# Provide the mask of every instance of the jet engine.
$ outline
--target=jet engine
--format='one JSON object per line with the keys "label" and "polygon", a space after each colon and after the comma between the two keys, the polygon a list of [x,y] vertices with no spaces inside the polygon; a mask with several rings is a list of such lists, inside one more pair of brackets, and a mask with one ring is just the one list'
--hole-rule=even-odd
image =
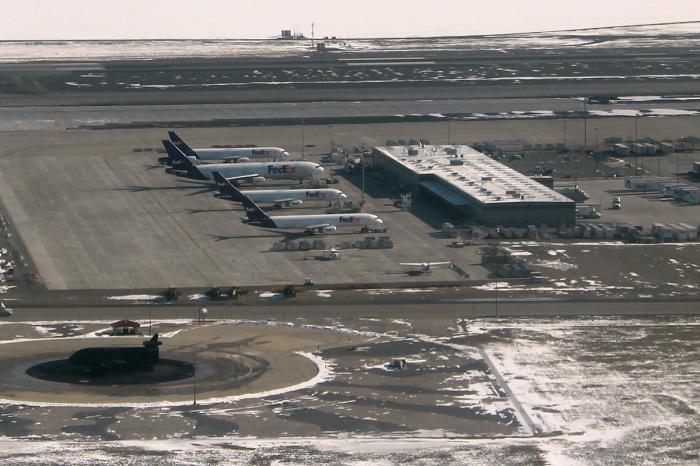
{"label": "jet engine", "polygon": [[302,201],[300,200],[293,200],[289,202],[289,206],[292,207],[297,208],[301,206],[302,205]]}
{"label": "jet engine", "polygon": [[229,159],[226,161],[230,163],[232,162],[235,163],[243,163],[248,162],[251,160],[247,157],[237,157],[239,158]]}
{"label": "jet engine", "polygon": [[265,177],[259,176],[252,178],[252,184],[257,185],[263,184],[265,181],[266,180]]}
{"label": "jet engine", "polygon": [[335,233],[337,229],[337,227],[332,225],[328,226],[326,226],[322,228],[322,232],[325,233]]}

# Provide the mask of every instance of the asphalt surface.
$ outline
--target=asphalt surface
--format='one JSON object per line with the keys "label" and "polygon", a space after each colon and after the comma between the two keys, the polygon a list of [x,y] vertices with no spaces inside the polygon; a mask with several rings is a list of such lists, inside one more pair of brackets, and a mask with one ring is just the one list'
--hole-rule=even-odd
{"label": "asphalt surface", "polygon": [[[392,296],[384,299],[369,296],[364,302],[359,300],[336,303],[311,304],[307,302],[297,305],[293,299],[271,305],[261,304],[246,306],[231,304],[207,304],[207,319],[259,319],[292,320],[298,318],[310,318],[331,317],[341,319],[382,318],[407,318],[411,320],[428,322],[435,317],[453,319],[465,318],[500,317],[506,318],[591,316],[638,315],[652,316],[657,315],[700,315],[699,300],[682,301],[628,302],[616,300],[606,301],[596,301],[508,300],[503,297],[496,303],[495,295],[488,300],[480,299],[473,300],[456,297],[433,299],[429,292],[427,295]],[[173,304],[162,306],[149,305],[116,307],[54,308],[21,308],[6,322],[21,321],[117,320],[126,317],[144,322],[150,319],[197,319],[200,305],[192,303],[187,305]]]}
{"label": "asphalt surface", "polygon": [[[56,130],[81,128],[138,127],[146,126],[187,124],[195,126],[223,126],[227,125],[273,123],[299,124],[306,120],[318,124],[340,122],[350,119],[360,122],[375,119],[397,121],[404,119],[439,119],[448,116],[461,116],[477,119],[498,118],[500,114],[509,114],[511,118],[533,118],[551,116],[583,116],[584,104],[581,100],[568,98],[523,98],[519,99],[419,100],[334,102],[230,104],[95,106],[45,107],[0,107],[0,131]],[[695,111],[700,109],[700,100],[687,102],[665,102],[619,103],[607,105],[589,105],[588,110],[618,111],[643,113],[662,108],[672,114],[682,111]]]}

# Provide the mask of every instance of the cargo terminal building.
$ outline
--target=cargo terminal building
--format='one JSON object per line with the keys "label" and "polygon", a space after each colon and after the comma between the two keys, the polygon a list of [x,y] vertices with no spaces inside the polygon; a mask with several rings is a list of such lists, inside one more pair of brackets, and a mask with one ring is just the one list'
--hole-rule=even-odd
{"label": "cargo terminal building", "polygon": [[416,146],[393,146],[375,147],[373,152],[374,166],[393,178],[402,188],[420,196],[427,194],[439,199],[456,211],[456,215],[486,226],[523,227],[530,225],[554,227],[575,225],[575,202],[559,193],[465,145],[450,146],[420,145]]}

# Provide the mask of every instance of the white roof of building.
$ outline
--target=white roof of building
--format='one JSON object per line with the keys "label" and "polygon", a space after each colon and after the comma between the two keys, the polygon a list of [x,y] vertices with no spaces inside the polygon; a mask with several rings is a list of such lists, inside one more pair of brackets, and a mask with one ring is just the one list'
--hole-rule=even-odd
{"label": "white roof of building", "polygon": [[[478,201],[485,204],[512,203],[572,203],[575,202],[536,181],[496,161],[466,145],[447,146],[435,145],[423,146],[392,146],[376,147],[380,151],[419,175],[433,175],[453,188]],[[408,155],[416,151],[418,155]],[[449,154],[452,150],[456,155]]]}

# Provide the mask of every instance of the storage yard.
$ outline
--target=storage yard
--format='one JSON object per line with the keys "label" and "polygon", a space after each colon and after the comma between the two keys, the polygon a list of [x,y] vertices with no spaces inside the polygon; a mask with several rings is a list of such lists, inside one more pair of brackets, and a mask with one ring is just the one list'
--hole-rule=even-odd
{"label": "storage yard", "polygon": [[[643,178],[572,179],[601,210],[601,218],[584,222],[572,219],[572,201],[504,165],[543,164],[554,152],[524,152],[524,160],[491,159],[466,146],[434,146],[418,144],[376,149],[366,170],[363,212],[374,213],[384,220],[387,232],[365,233],[351,229],[313,238],[298,232],[282,232],[245,225],[240,205],[216,197],[213,185],[169,175],[157,161],[162,155],[158,142],[166,133],[160,129],[60,132],[32,132],[33,140],[28,144],[24,132],[8,133],[2,160],[0,193],[7,215],[33,262],[36,280],[51,290],[84,289],[147,289],[267,286],[304,283],[308,279],[317,285],[428,283],[456,284],[487,279],[490,272],[481,266],[479,238],[495,237],[489,231],[444,233],[442,226],[447,222],[457,225],[506,226],[496,237],[536,240],[548,237],[640,240],[620,230],[640,225],[650,241],[692,241],[692,234],[656,233],[665,225],[687,224],[691,230],[700,216],[700,205],[687,205],[662,192],[635,191],[634,186],[653,179],[653,171]],[[190,130],[182,132],[204,147],[252,140],[289,148],[295,159],[326,160],[326,173],[338,183],[327,185],[347,193],[354,207],[363,202],[361,169],[347,170],[340,159],[330,165],[328,136],[348,148],[359,141],[398,140],[407,129],[395,124],[312,126],[303,129],[305,144],[299,146],[300,127]],[[423,173],[429,164],[436,170],[465,170],[463,181],[447,175],[441,185],[429,180],[438,196],[426,189],[424,180],[415,177],[421,168],[403,170],[409,177],[398,176],[395,167],[386,163],[397,158],[422,160]],[[486,206],[485,211],[509,198],[530,207],[516,219],[508,211],[492,218],[465,208],[470,202]],[[449,261],[456,267],[437,268],[430,274],[413,274],[401,262]],[[528,189],[564,207],[560,214],[512,196],[515,191],[526,198]],[[413,124],[408,133],[436,140],[444,136],[440,124]],[[696,153],[684,153],[674,160],[647,159],[647,168],[674,164],[691,169]],[[493,202],[473,202],[479,197],[461,193],[452,184],[469,188],[491,186]],[[329,207],[322,203],[303,204],[302,208],[270,212],[275,215],[325,213]],[[489,169],[466,170],[464,158],[445,153],[446,149],[484,163]],[[481,122],[455,124],[455,136],[468,137],[470,125],[483,126]],[[575,154],[558,168],[576,167],[584,156]],[[412,206],[404,210],[399,201],[402,194],[413,192]],[[360,249],[340,254],[341,260],[331,260],[328,249]],[[299,187],[298,182],[279,181],[274,188]],[[614,197],[623,199],[623,209],[609,208]],[[466,247],[454,248],[455,235],[468,241]],[[457,193],[444,202],[434,203],[441,193]],[[696,180],[683,178],[683,185],[697,186]],[[527,233],[529,224],[539,229],[536,236]],[[500,175],[507,174],[507,185],[500,186]],[[553,121],[547,124],[555,132],[559,124]],[[667,184],[674,184],[674,178],[665,178]],[[540,234],[543,223],[549,229]]]}

